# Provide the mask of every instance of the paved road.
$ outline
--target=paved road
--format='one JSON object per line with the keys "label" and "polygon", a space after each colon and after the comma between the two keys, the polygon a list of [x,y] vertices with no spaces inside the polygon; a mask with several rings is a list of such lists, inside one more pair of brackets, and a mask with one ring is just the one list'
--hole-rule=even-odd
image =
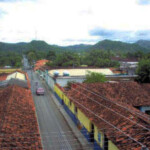
{"label": "paved road", "polygon": [[[68,124],[65,120],[63,116],[56,105],[53,101],[51,96],[50,95],[48,90],[45,86],[33,71],[29,70],[27,72],[31,81],[31,89],[32,91],[35,104],[38,121],[41,135],[42,139],[42,142],[44,150],[61,150],[59,149],[72,150],[70,149],[77,150],[82,149],[82,148],[79,142],[76,137],[75,137]],[[44,96],[37,96],[35,93],[35,82],[37,82],[38,80],[39,86],[44,88],[46,92]]]}

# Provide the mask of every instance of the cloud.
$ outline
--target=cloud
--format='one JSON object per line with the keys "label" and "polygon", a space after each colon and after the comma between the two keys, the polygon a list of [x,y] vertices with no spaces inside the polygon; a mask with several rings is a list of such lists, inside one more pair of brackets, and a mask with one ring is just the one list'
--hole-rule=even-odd
{"label": "cloud", "polygon": [[149,30],[150,26],[149,15],[150,17],[150,5],[143,7],[137,5],[137,0],[73,0],[0,0],[0,41],[7,42],[19,42],[23,41],[27,42],[32,40],[36,38],[38,40],[44,40],[51,44],[61,44],[59,45],[86,43],[94,44],[94,42],[108,38],[114,40],[122,40],[127,41],[134,40],[139,37],[144,38],[149,38],[149,35],[145,32]]}
{"label": "cloud", "polygon": [[90,29],[89,34],[90,36],[99,37],[102,39],[118,40],[128,42],[134,42],[141,39],[149,39],[150,41],[150,30],[143,30],[133,31],[113,30],[101,28],[95,28],[91,30]]}
{"label": "cloud", "polygon": [[37,1],[35,0],[0,0],[0,3],[3,3],[8,2],[6,3],[13,2],[19,2],[32,1]]}
{"label": "cloud", "polygon": [[137,3],[140,5],[150,5],[150,0],[137,0]]}
{"label": "cloud", "polygon": [[63,40],[63,44],[65,45],[69,45],[82,44],[91,44],[91,45],[96,43],[97,42],[101,40],[101,39],[97,37],[95,38],[92,37],[88,39],[67,39]]}
{"label": "cloud", "polygon": [[1,18],[5,15],[7,15],[7,11],[6,13],[3,9],[0,9],[0,18]]}

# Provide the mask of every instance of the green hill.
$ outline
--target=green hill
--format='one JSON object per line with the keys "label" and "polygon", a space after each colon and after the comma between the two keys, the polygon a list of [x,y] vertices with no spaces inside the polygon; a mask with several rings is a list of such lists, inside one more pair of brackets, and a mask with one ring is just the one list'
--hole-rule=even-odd
{"label": "green hill", "polygon": [[148,40],[140,40],[135,43],[139,45],[142,47],[149,49],[150,52],[150,41]]}
{"label": "green hill", "polygon": [[36,40],[32,41],[28,43],[22,43],[24,42],[18,43],[13,43],[15,44],[9,43],[4,43],[0,42],[0,51],[10,51],[23,52],[28,50],[43,51],[55,50],[56,51],[65,50],[65,49],[59,46],[51,45],[48,44],[44,41],[34,41]]}
{"label": "green hill", "polygon": [[93,46],[91,45],[83,44],[79,44],[79,45],[65,46],[64,48],[71,51],[82,52],[86,51],[87,50]]}
{"label": "green hill", "polygon": [[118,51],[125,52],[132,52],[139,51],[148,52],[149,50],[143,47],[142,47],[139,45],[135,43],[127,43],[118,41],[104,40],[102,41],[101,41],[92,46],[89,50],[110,50],[116,52],[120,52]]}
{"label": "green hill", "polygon": [[[131,52],[140,51],[138,50],[145,52],[150,52],[148,41],[146,46],[143,46],[146,44],[141,44],[141,42],[133,43],[127,43],[118,41],[104,40],[99,42],[94,45],[87,45],[83,44],[70,46],[63,46],[51,45],[47,43],[44,41],[35,41],[35,40],[28,43],[23,42],[19,43],[13,43],[15,44],[10,43],[6,43],[0,42],[0,51],[4,51],[5,52],[7,51],[24,52],[28,50],[42,51],[46,51],[53,50],[57,52],[68,51],[79,52],[77,53],[82,52],[94,50],[110,50],[116,52],[120,51],[123,52]],[[149,42],[150,44],[150,41]]]}

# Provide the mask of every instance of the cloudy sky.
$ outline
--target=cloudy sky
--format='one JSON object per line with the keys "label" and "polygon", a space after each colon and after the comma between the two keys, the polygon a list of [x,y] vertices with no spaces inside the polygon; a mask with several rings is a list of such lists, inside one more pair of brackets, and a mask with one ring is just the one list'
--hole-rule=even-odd
{"label": "cloudy sky", "polygon": [[50,44],[69,45],[82,43],[87,44],[93,44],[101,40],[107,39],[114,40],[119,40],[127,42],[132,42],[136,41],[140,39],[146,39],[150,40],[150,0],[0,0],[0,41],[7,42],[27,42],[35,39],[40,40],[44,40]]}

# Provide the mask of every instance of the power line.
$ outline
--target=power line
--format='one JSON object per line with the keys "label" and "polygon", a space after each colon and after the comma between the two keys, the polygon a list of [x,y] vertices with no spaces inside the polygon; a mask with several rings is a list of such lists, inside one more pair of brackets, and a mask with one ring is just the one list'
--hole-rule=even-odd
{"label": "power line", "polygon": [[150,117],[148,117],[137,112],[129,109],[116,102],[109,99],[105,97],[100,95],[96,92],[93,92],[93,91],[86,88],[80,84],[80,86],[78,84],[74,84],[80,87],[83,87],[81,88],[84,89],[89,92],[105,100],[115,104],[131,112],[133,112],[141,116],[142,117],[146,118],[146,119],[150,120]]}
{"label": "power line", "polygon": [[70,97],[70,99],[71,99],[75,102],[86,110],[93,114],[98,118],[102,120],[108,124],[116,129],[131,139],[137,143],[141,146],[145,147],[145,145],[144,145],[140,142],[135,139],[129,135],[125,133],[120,129],[109,122],[96,114],[92,111],[83,105],[81,104],[77,101]]}
{"label": "power line", "polygon": [[119,113],[106,106],[101,103],[97,101],[92,98],[89,97],[85,94],[84,94],[78,90],[74,89],[76,88],[71,88],[74,90],[81,93],[81,94],[85,96],[89,99],[100,105],[113,112],[117,114],[118,115],[119,115],[128,120],[132,122],[133,123],[134,123],[139,126],[140,126],[145,129],[149,131],[150,131],[150,129],[145,127],[145,126],[142,125],[134,121]]}

